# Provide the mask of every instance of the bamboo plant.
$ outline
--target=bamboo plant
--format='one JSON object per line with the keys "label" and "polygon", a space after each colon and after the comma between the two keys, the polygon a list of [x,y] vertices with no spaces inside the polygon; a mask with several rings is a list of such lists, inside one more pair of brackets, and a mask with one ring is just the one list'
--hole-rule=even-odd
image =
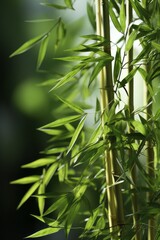
{"label": "bamboo plant", "polygon": [[[18,209],[32,196],[36,198],[38,206],[39,213],[32,214],[34,218],[44,223],[44,228],[32,234],[27,238],[36,238],[64,231],[65,237],[71,239],[70,233],[78,232],[78,239],[111,239],[140,240],[145,239],[152,240],[160,238],[159,218],[160,206],[159,199],[160,195],[159,186],[160,182],[159,163],[160,149],[159,145],[160,127],[159,119],[160,115],[158,103],[160,65],[159,61],[160,51],[160,1],[140,0],[95,0],[86,2],[86,14],[92,27],[90,34],[82,36],[80,44],[71,48],[64,52],[64,57],[56,57],[55,61],[61,61],[61,67],[70,64],[70,70],[66,73],[60,73],[58,78],[53,78],[41,84],[49,88],[49,94],[55,95],[55,101],[60,103],[55,111],[56,119],[38,129],[51,137],[46,148],[43,152],[41,158],[25,164],[21,168],[41,168],[40,174],[25,177],[11,182],[13,184],[32,184],[19,203]],[[37,64],[37,70],[41,70],[46,57],[49,41],[53,41],[57,49],[61,47],[60,42],[67,37],[67,25],[61,16],[48,31],[28,41],[10,55],[12,57],[18,55],[30,49],[40,43]],[[55,1],[45,1],[43,5],[57,11],[76,11],[75,4],[80,1],[64,0],[63,5]],[[61,188],[52,190],[53,182],[58,180]],[[140,94],[143,103],[136,107],[136,100]],[[52,39],[52,31],[56,39]],[[141,90],[139,86],[144,86]]]}

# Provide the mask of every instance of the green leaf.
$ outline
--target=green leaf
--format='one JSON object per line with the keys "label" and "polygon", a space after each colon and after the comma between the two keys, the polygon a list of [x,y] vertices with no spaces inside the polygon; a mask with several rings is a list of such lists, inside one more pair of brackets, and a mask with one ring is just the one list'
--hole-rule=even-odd
{"label": "green leaf", "polygon": [[116,83],[118,79],[121,69],[122,65],[121,58],[121,50],[118,46],[117,48],[116,55],[115,55],[114,70],[114,82]]}
{"label": "green leaf", "polygon": [[65,179],[67,179],[68,173],[68,164],[65,164],[61,165],[58,169],[58,174],[59,182],[64,182]]}
{"label": "green leaf", "polygon": [[68,8],[66,6],[58,5],[59,4],[45,3],[41,3],[41,5],[51,7],[58,9],[62,9],[61,10]]}
{"label": "green leaf", "polygon": [[61,101],[65,104],[70,108],[76,112],[81,114],[85,114],[84,113],[83,109],[82,109],[78,106],[70,102],[65,99],[61,98],[62,97],[57,96],[59,99]]}
{"label": "green leaf", "polygon": [[40,185],[40,181],[39,181],[35,183],[29,188],[29,189],[23,197],[19,204],[17,208],[18,209],[27,201],[36,190],[39,186]]}
{"label": "green leaf", "polygon": [[62,126],[69,123],[74,122],[78,120],[83,116],[80,115],[76,115],[72,116],[66,117],[56,120],[55,121],[43,126],[43,127],[39,128],[41,129],[42,128],[50,128],[50,127],[52,128]]}
{"label": "green leaf", "polygon": [[74,10],[72,2],[72,0],[64,0],[65,4],[66,4],[67,8],[73,9]]}
{"label": "green leaf", "polygon": [[148,21],[150,19],[149,12],[150,11],[148,11],[144,8],[142,7],[140,3],[136,0],[137,1],[131,0],[130,1],[132,6],[136,13],[140,19],[144,19]]}
{"label": "green leaf", "polygon": [[58,163],[53,163],[48,169],[45,174],[43,180],[44,184],[47,186],[51,179],[55,173],[57,169],[58,165]]}
{"label": "green leaf", "polygon": [[54,157],[52,157],[52,159],[47,158],[43,158],[39,159],[27,164],[20,166],[23,168],[36,168],[44,166],[49,165],[55,162],[56,158]]}
{"label": "green leaf", "polygon": [[88,144],[93,144],[97,142],[102,136],[102,126],[100,122],[93,132],[88,142]]}
{"label": "green leaf", "polygon": [[74,133],[68,148],[67,154],[70,152],[76,141],[84,125],[87,114],[86,116],[85,114],[79,123]]}
{"label": "green leaf", "polygon": [[41,35],[36,37],[24,43],[23,45],[10,55],[10,57],[11,57],[21,54],[25,52],[36,45],[36,44],[42,40],[46,35],[47,34],[43,34]]}
{"label": "green leaf", "polygon": [[125,7],[124,0],[122,0],[121,6],[120,9],[120,23],[123,33],[125,32],[126,26],[126,18]]}
{"label": "green leaf", "polygon": [[76,202],[71,206],[66,218],[65,227],[65,228],[67,239],[70,232],[71,226],[73,225],[75,217],[76,217],[78,212],[80,208],[80,202],[78,202],[80,201]]}
{"label": "green leaf", "polygon": [[31,176],[22,178],[12,181],[11,180],[11,184],[28,184],[36,182],[40,179],[40,176],[38,175],[35,175]]}
{"label": "green leaf", "polygon": [[77,68],[74,69],[65,75],[64,77],[60,78],[58,82],[50,91],[57,89],[60,87],[61,87],[67,83],[74,80],[74,78],[73,78],[84,66],[84,64],[79,65],[81,64],[79,64]]}
{"label": "green leaf", "polygon": [[99,206],[98,208],[97,208],[93,211],[93,215],[90,216],[85,226],[85,230],[90,230],[93,226],[97,219],[100,212]]}
{"label": "green leaf", "polygon": [[122,29],[117,17],[114,11],[113,10],[113,6],[111,2],[110,1],[109,8],[109,13],[113,23],[116,29],[120,32],[122,32]]}
{"label": "green leaf", "polygon": [[48,44],[48,35],[46,35],[41,42],[41,43],[38,56],[37,65],[37,69],[40,68],[41,65],[45,57]]}
{"label": "green leaf", "polygon": [[61,19],[58,23],[56,31],[56,40],[55,47],[56,49],[63,40],[66,34],[66,29],[64,24]]}
{"label": "green leaf", "polygon": [[87,14],[90,22],[94,30],[96,30],[96,23],[95,19],[96,19],[95,13],[93,7],[90,3],[87,3]]}
{"label": "green leaf", "polygon": [[48,227],[39,231],[38,231],[35,233],[26,237],[27,238],[37,238],[52,234],[57,232],[61,230],[61,227],[60,229],[58,221],[55,221],[52,227]]}
{"label": "green leaf", "polygon": [[132,80],[137,71],[139,67],[135,67],[137,68],[132,69],[130,73],[120,82],[120,86],[123,87]]}
{"label": "green leaf", "polygon": [[50,206],[43,215],[45,216],[51,213],[60,208],[61,209],[66,208],[68,206],[66,194],[64,195],[63,195]]}
{"label": "green leaf", "polygon": [[[95,66],[90,78],[89,83],[89,87],[93,81],[97,76],[100,72],[105,65],[106,67],[107,62],[106,64],[106,60],[101,61],[103,60],[101,60],[99,63],[98,62],[96,66]],[[108,62],[112,61],[110,59],[109,58]]]}
{"label": "green leaf", "polygon": [[159,52],[160,52],[160,44],[153,41],[151,43],[154,48]]}
{"label": "green leaf", "polygon": [[138,70],[144,80],[145,80],[147,76],[147,72],[144,70],[146,69],[140,68]]}
{"label": "green leaf", "polygon": [[146,129],[145,125],[144,125],[139,121],[134,120],[132,121],[131,122],[134,127],[136,129],[134,130],[140,133],[145,136],[147,132]]}
{"label": "green leaf", "polygon": [[46,154],[52,154],[61,153],[65,151],[66,149],[66,147],[56,147],[45,151]]}
{"label": "green leaf", "polygon": [[129,36],[128,40],[125,46],[125,52],[129,51],[133,46],[135,40],[137,35],[137,30],[133,30]]}
{"label": "green leaf", "polygon": [[[38,197],[38,204],[40,215],[42,216],[44,210],[45,202],[45,198],[39,197]],[[44,194],[45,192],[45,186],[43,182],[42,182],[39,187],[38,190],[38,194]]]}

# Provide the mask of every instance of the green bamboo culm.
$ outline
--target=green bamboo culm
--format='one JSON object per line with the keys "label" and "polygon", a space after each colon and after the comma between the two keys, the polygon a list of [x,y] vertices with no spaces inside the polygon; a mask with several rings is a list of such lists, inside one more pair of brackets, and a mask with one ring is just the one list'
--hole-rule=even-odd
{"label": "green bamboo culm", "polygon": [[[137,171],[135,157],[136,157],[134,151],[131,147],[129,151],[129,156],[132,160],[133,163],[131,167],[131,174],[132,182],[131,186],[132,194],[131,199],[132,203],[133,219],[133,224],[135,231],[135,240],[139,240],[141,239],[141,235],[139,222],[139,218],[137,214],[138,210],[139,210],[138,203],[138,197],[135,189],[137,185]],[[134,77],[132,77],[132,78],[128,85],[128,103],[131,119],[134,120]],[[127,34],[129,37],[132,32],[132,28],[131,25],[133,21],[133,10],[130,1],[126,1],[126,7],[127,27]],[[134,48],[132,45],[132,48],[127,52],[128,72],[128,76],[133,69],[133,65],[132,63],[134,58],[133,53]],[[130,127],[129,130],[130,133],[134,133],[134,131],[132,127]]]}
{"label": "green bamboo culm", "polygon": [[[107,188],[108,210],[108,216],[110,232],[113,233],[113,240],[118,238],[116,237],[120,237],[121,232],[121,228],[124,224],[124,212],[122,195],[121,188],[121,184],[114,185],[120,179],[120,174],[119,167],[117,161],[117,155],[116,151],[113,147],[113,142],[111,141],[109,142],[111,150],[105,150],[105,158],[106,180]],[[101,105],[102,119],[102,123],[103,129],[105,124],[105,112],[110,110],[114,103],[114,89],[112,75],[112,63],[108,63],[105,67],[101,72],[100,89]],[[109,10],[108,1],[97,0],[97,34],[103,36],[107,42],[107,46],[104,47],[104,51],[111,56],[110,36],[110,27]],[[104,140],[106,137],[104,133]]]}

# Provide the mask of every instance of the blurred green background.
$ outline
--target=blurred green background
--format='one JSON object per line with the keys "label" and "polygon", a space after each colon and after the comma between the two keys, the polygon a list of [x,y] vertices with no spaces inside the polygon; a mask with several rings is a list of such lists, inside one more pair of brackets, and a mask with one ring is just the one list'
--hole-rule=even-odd
{"label": "blurred green background", "polygon": [[[33,219],[29,214],[35,212],[37,205],[33,199],[29,200],[22,208],[17,211],[16,208],[21,198],[27,189],[27,186],[10,185],[10,181],[31,174],[31,171],[19,167],[41,157],[40,152],[46,147],[48,137],[44,134],[36,130],[39,127],[58,117],[54,115],[58,104],[52,94],[48,92],[50,87],[41,88],[38,84],[53,77],[53,72],[64,71],[61,65],[51,58],[61,56],[65,45],[72,47],[78,39],[78,35],[91,34],[91,27],[86,19],[86,1],[82,0],[77,0],[76,9],[79,11],[73,12],[67,11],[67,13],[61,11],[57,13],[53,10],[40,5],[41,0],[6,0],[1,2],[1,39],[0,37],[1,69],[0,120],[0,168],[1,172],[0,176],[1,190],[0,204],[1,210],[1,239],[6,240],[21,240],[26,236],[41,228],[40,224]],[[36,67],[38,48],[35,48],[19,56],[9,59],[9,55],[15,51],[22,43],[44,32],[50,28],[53,22],[37,23],[28,23],[26,20],[51,18],[49,19],[55,19],[60,16],[60,12],[65,19],[68,19],[68,25],[67,42],[62,42],[59,50],[55,50],[54,46],[55,42],[51,42],[47,55],[46,60],[42,66],[45,71],[40,73],[36,72]],[[51,236],[45,237],[45,240],[64,239],[60,232],[55,237]],[[77,239],[74,234],[71,239]],[[158,92],[156,97],[159,98]]]}
{"label": "blurred green background", "polygon": [[[39,88],[38,84],[51,77],[49,73],[36,73],[37,49],[35,48],[19,56],[9,59],[9,55],[15,51],[24,42],[46,31],[53,23],[47,22],[41,24],[37,23],[28,23],[26,20],[50,18],[57,19],[57,15],[53,10],[40,5],[38,0],[6,0],[1,2],[1,36],[0,40],[1,66],[0,123],[0,154],[1,172],[0,176],[1,188],[1,196],[0,200],[1,212],[1,239],[6,240],[20,240],[39,229],[39,226],[29,214],[34,212],[36,205],[34,201],[30,200],[17,212],[16,208],[21,198],[27,189],[27,186],[10,185],[10,181],[28,175],[31,171],[19,168],[21,165],[32,161],[40,157],[40,151],[47,145],[47,136],[36,129],[54,119],[53,113],[56,106],[52,94],[47,93],[49,89],[40,87]],[[67,44],[71,47],[74,41],[73,35],[77,37],[77,30],[79,35],[87,34],[90,28],[85,22],[85,4],[78,0],[78,15],[77,12],[73,14],[73,18],[69,18],[69,23],[73,32],[68,34],[68,40]],[[51,72],[55,70],[59,69],[59,65],[53,64],[53,60],[49,61],[44,62],[44,69]],[[55,52],[56,57],[61,54],[61,51],[53,52],[48,52],[48,59],[53,57]],[[64,238],[60,235],[55,239],[62,239]],[[53,236],[44,238],[54,240]],[[80,20],[73,20],[77,17],[81,16]],[[63,13],[66,19],[68,14]],[[85,29],[81,28],[85,24]]]}

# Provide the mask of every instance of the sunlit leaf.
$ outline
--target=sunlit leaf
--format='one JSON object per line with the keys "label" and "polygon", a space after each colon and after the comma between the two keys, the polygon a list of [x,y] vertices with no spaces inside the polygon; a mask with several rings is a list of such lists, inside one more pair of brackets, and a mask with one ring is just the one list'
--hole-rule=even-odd
{"label": "sunlit leaf", "polygon": [[36,45],[38,43],[46,36],[46,34],[42,34],[42,35],[36,37],[24,43],[23,45],[10,55],[10,57],[11,57],[21,54],[25,52]]}
{"label": "sunlit leaf", "polygon": [[84,113],[83,109],[82,109],[78,106],[72,103],[65,99],[58,96],[57,96],[59,99],[61,101],[65,104],[70,108],[74,110],[76,112],[82,114]]}
{"label": "sunlit leaf", "polygon": [[68,164],[65,164],[61,165],[58,169],[58,174],[59,182],[64,182],[65,179],[67,179],[68,173]]}
{"label": "sunlit leaf", "polygon": [[78,68],[72,70],[71,72],[67,73],[64,77],[60,78],[58,82],[50,91],[57,89],[60,87],[61,87],[71,81],[75,80],[74,77],[84,66],[84,63],[83,65],[79,65],[79,67],[76,67]]}
{"label": "sunlit leaf", "polygon": [[131,3],[133,8],[140,19],[146,19],[148,21],[150,16],[149,15],[145,8],[143,8],[141,4],[136,0],[137,1],[131,0],[130,1]]}
{"label": "sunlit leaf", "polygon": [[58,163],[53,163],[48,169],[45,174],[43,178],[43,183],[47,186],[51,179],[55,173],[57,169],[58,165]]}
{"label": "sunlit leaf", "polygon": [[74,222],[75,217],[76,217],[78,212],[80,208],[80,202],[75,202],[71,207],[68,213],[66,218],[65,227],[65,228],[66,235],[67,239],[70,232],[70,230]]}
{"label": "sunlit leaf", "polygon": [[37,64],[37,68],[39,68],[41,65],[45,57],[48,44],[48,35],[46,35],[41,42],[41,43],[38,56]]}
{"label": "sunlit leaf", "polygon": [[66,149],[66,147],[54,147],[56,148],[49,149],[44,152],[47,154],[52,154],[61,153],[65,151]]}
{"label": "sunlit leaf", "polygon": [[147,132],[146,130],[146,126],[145,128],[144,124],[143,124],[139,121],[135,120],[131,122],[137,132],[138,132],[145,136]]}
{"label": "sunlit leaf", "polygon": [[35,183],[29,188],[29,189],[23,197],[19,204],[17,208],[18,209],[30,198],[32,194],[36,191],[40,184],[40,181],[39,181]]}
{"label": "sunlit leaf", "polygon": [[[45,203],[45,199],[41,197],[38,197],[38,204],[40,215],[42,216],[44,209]],[[38,194],[44,194],[45,192],[45,186],[43,182],[42,182],[39,187],[38,190]]]}
{"label": "sunlit leaf", "polygon": [[132,80],[138,69],[138,67],[133,69],[132,69],[128,75],[120,82],[120,86],[123,87]]}
{"label": "sunlit leaf", "polygon": [[97,208],[93,211],[93,213],[89,218],[85,226],[86,231],[87,230],[90,230],[93,226],[99,214],[100,210],[101,209]]}
{"label": "sunlit leaf", "polygon": [[[104,66],[106,66],[107,63],[106,60],[102,60],[104,61],[101,61],[98,63],[97,64],[94,68],[89,81],[89,87],[91,84],[95,79],[100,72]],[[112,61],[110,60],[112,59],[108,59],[108,62]]]}
{"label": "sunlit leaf", "polygon": [[64,0],[65,4],[66,4],[67,8],[73,9],[74,10],[72,2],[72,0]]}
{"label": "sunlit leaf", "polygon": [[98,125],[94,130],[88,142],[88,144],[92,144],[97,142],[102,136],[102,126],[100,122]]}
{"label": "sunlit leaf", "polygon": [[120,11],[120,24],[123,32],[125,32],[126,26],[126,18],[125,7],[124,0],[122,0]]}
{"label": "sunlit leaf", "polygon": [[61,10],[68,8],[66,6],[58,5],[59,4],[47,3],[41,3],[41,5],[51,7],[58,9],[62,9]]}
{"label": "sunlit leaf", "polygon": [[23,168],[36,168],[52,164],[54,161],[55,163],[56,158],[54,157],[51,158],[53,159],[49,158],[43,158],[39,159],[27,164],[20,166]]}
{"label": "sunlit leaf", "polygon": [[28,184],[36,182],[40,179],[40,176],[38,175],[32,175],[34,176],[25,177],[12,181],[11,180],[11,184]]}
{"label": "sunlit leaf", "polygon": [[137,35],[137,30],[133,30],[129,36],[129,37],[125,46],[125,50],[126,52],[130,50],[132,48]]}
{"label": "sunlit leaf", "polygon": [[88,2],[87,3],[87,12],[89,20],[94,30],[96,30],[96,23],[95,19],[96,19],[95,13],[92,5]]}
{"label": "sunlit leaf", "polygon": [[113,9],[113,6],[111,2],[110,1],[109,8],[109,13],[113,23],[116,29],[120,32],[122,32],[122,29],[117,17]]}
{"label": "sunlit leaf", "polygon": [[67,154],[70,152],[76,141],[84,125],[86,118],[87,114],[86,116],[85,114],[79,123],[74,133],[68,148]]}
{"label": "sunlit leaf", "polygon": [[67,203],[67,196],[65,195],[61,195],[63,196],[60,196],[58,200],[57,200],[45,211],[44,216],[45,216],[53,212],[59,208],[64,208],[66,205],[66,208],[68,204]]}
{"label": "sunlit leaf", "polygon": [[160,52],[160,44],[153,41],[151,43],[154,48],[159,52]]}
{"label": "sunlit leaf", "polygon": [[39,129],[44,128],[50,128],[50,127],[52,128],[62,126],[69,123],[79,120],[81,117],[81,115],[73,115],[75,116],[71,116],[65,117],[61,119],[55,120],[55,121],[43,126],[44,127],[42,127]]}
{"label": "sunlit leaf", "polygon": [[39,231],[37,231],[37,232],[26,237],[27,238],[37,238],[52,234],[57,232],[61,230],[60,226],[59,228],[59,224],[56,220],[52,227],[48,227]]}

